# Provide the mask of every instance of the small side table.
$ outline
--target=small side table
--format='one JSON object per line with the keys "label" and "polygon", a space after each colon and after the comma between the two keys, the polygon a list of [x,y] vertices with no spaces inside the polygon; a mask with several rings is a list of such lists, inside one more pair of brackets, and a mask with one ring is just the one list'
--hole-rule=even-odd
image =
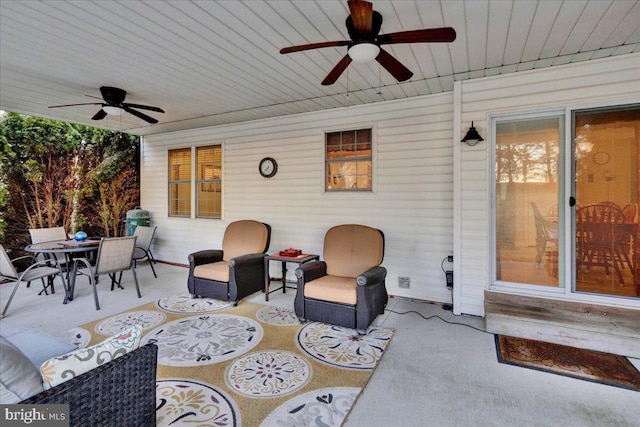
{"label": "small side table", "polygon": [[[286,293],[286,283],[287,263],[295,263],[299,265],[315,260],[319,260],[319,255],[309,254],[303,254],[296,256],[281,256],[277,253],[271,255],[267,255],[264,259],[265,267],[265,287],[264,291],[265,295],[265,300],[269,301],[269,293],[279,290],[280,288],[269,290],[270,285],[269,264],[270,261],[280,261],[282,265],[282,287],[283,293]],[[295,287],[288,287],[291,289],[295,289]]]}

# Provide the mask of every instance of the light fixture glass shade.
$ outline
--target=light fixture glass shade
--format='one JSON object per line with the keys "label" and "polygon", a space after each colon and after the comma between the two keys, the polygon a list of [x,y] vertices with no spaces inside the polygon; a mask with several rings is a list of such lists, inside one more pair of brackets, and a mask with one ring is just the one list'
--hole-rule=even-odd
{"label": "light fixture glass shade", "polygon": [[471,126],[465,136],[461,141],[469,145],[469,146],[473,146],[480,142],[484,140],[473,125],[473,120]]}
{"label": "light fixture glass shade", "polygon": [[123,114],[124,110],[123,110],[120,108],[115,106],[111,106],[107,105],[102,108],[106,113],[110,115],[114,115],[118,116]]}
{"label": "light fixture glass shade", "polygon": [[380,47],[372,43],[367,43],[365,42],[356,44],[349,48],[348,53],[352,60],[359,63],[365,63],[370,61],[376,58],[380,51]]}
{"label": "light fixture glass shade", "polygon": [[585,140],[583,141],[578,141],[577,144],[578,150],[583,153],[590,153],[593,149],[594,145],[595,144],[589,141]]}

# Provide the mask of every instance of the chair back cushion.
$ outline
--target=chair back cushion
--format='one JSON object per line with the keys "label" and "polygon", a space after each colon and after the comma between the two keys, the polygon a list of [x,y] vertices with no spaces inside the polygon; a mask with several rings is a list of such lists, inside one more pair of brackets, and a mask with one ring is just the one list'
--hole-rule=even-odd
{"label": "chair back cushion", "polygon": [[381,264],[384,253],[384,238],[382,233],[377,229],[362,225],[348,224],[333,227],[327,231],[324,242],[323,257],[327,267],[327,274],[337,276],[354,278],[371,268]]}
{"label": "chair back cushion", "polygon": [[269,234],[268,228],[262,223],[254,220],[240,220],[229,224],[226,228],[222,244],[223,254],[223,260],[227,262],[233,258],[243,255],[258,253],[264,253],[267,249]]}

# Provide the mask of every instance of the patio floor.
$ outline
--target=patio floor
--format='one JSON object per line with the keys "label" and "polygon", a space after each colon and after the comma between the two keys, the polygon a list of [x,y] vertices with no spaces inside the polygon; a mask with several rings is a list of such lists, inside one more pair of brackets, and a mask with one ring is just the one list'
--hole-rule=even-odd
{"label": "patio floor", "polygon": [[[640,393],[610,386],[598,384],[498,363],[493,335],[484,332],[484,319],[470,316],[455,316],[437,304],[391,297],[385,314],[377,318],[375,324],[395,329],[396,333],[379,366],[345,423],[345,427],[368,426],[582,426],[640,426]],[[19,289],[3,322],[9,322],[29,328],[37,328],[55,335],[77,326],[180,292],[186,292],[187,268],[160,263],[156,267],[158,278],[154,278],[149,267],[142,262],[137,269],[143,298],[137,299],[131,273],[124,272],[123,289],[109,290],[108,280],[104,279],[99,285],[100,311],[95,310],[93,295],[86,278],[78,279],[75,300],[64,306],[61,284],[55,295],[37,295],[41,287],[40,282]],[[262,293],[257,293],[246,299],[253,302],[292,309],[295,290],[291,289],[285,294],[279,291],[272,293],[267,304]],[[0,300],[3,308],[12,289],[12,285],[0,285]],[[632,360],[636,367],[640,367],[640,360]]]}

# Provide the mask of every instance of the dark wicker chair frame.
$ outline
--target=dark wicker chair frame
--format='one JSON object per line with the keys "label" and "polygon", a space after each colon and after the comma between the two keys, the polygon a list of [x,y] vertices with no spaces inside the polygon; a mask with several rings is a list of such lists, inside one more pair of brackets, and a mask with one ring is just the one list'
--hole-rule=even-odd
{"label": "dark wicker chair frame", "polygon": [[91,426],[156,426],[156,375],[158,347],[154,344],[148,344],[50,389],[42,392],[21,402],[23,404],[70,404],[70,427]]}
{"label": "dark wicker chair frame", "polygon": [[[327,264],[323,261],[313,261],[301,265],[295,272],[297,279],[297,292],[294,302],[295,312],[301,322],[311,320],[356,329],[359,334],[365,334],[369,326],[378,315],[383,313],[388,301],[388,295],[386,289],[385,282],[387,271],[385,267],[380,266],[374,267],[364,272],[357,277],[357,301],[356,306],[304,297],[304,287],[306,283],[326,275]],[[384,235],[382,231],[377,230],[382,236],[384,245]]]}
{"label": "dark wicker chair frame", "polygon": [[188,289],[192,297],[207,297],[230,302],[233,307],[243,298],[256,292],[264,290],[265,275],[264,258],[270,244],[271,229],[270,225],[263,223],[267,228],[268,234],[265,247],[261,253],[242,255],[229,260],[229,282],[223,282],[194,276],[194,270],[196,266],[204,264],[223,261],[223,249],[204,250],[189,254],[189,266]]}

